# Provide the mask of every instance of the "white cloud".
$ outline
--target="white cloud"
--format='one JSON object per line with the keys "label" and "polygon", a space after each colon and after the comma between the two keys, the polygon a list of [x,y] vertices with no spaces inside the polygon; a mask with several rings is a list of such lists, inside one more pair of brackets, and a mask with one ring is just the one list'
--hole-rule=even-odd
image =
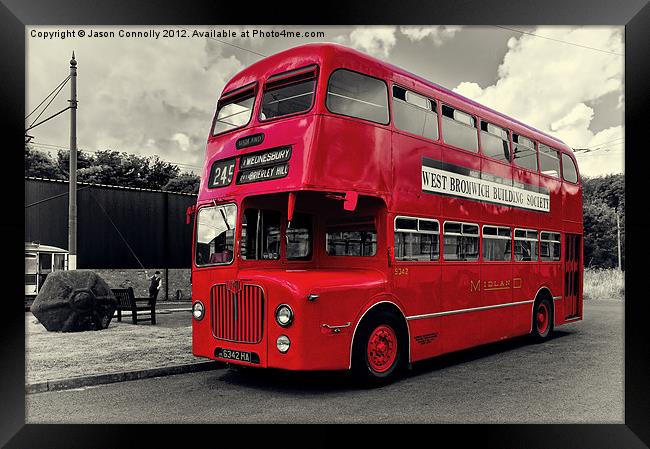
{"label": "white cloud", "polygon": [[600,176],[615,173],[624,173],[624,126],[614,126],[601,131],[595,134],[587,143],[584,147],[586,151],[582,150],[575,153],[581,173],[590,176]]}
{"label": "white cloud", "polygon": [[594,115],[594,110],[583,103],[578,103],[562,118],[550,124],[550,130],[559,135],[568,142],[587,142],[593,137],[593,133],[588,128],[591,121]]}
{"label": "white cloud", "polygon": [[172,140],[176,142],[177,144],[179,149],[184,152],[188,151],[190,148],[190,139],[188,135],[183,133],[177,133],[172,136]]}
{"label": "white cloud", "polygon": [[[589,129],[594,111],[586,104],[612,92],[622,93],[623,69],[624,57],[528,35],[523,35],[519,38],[511,38],[508,42],[508,51],[498,69],[498,79],[495,84],[482,88],[477,83],[461,82],[454,91],[516,118],[535,127],[556,135],[573,148],[586,147],[595,137],[593,131]],[[623,40],[621,28],[607,27],[539,27],[532,32],[538,35],[600,49],[613,53],[623,54]],[[616,160],[607,166],[616,166]]]}
{"label": "white cloud", "polygon": [[349,36],[351,45],[358,50],[363,51],[377,57],[388,57],[392,49],[396,43],[396,27],[361,27],[353,30]]}
{"label": "white cloud", "polygon": [[457,32],[461,30],[462,27],[458,26],[432,26],[428,27],[406,26],[400,27],[400,32],[406,36],[411,42],[420,41],[426,38],[431,39],[436,46],[441,46],[444,42],[446,40],[452,39]]}

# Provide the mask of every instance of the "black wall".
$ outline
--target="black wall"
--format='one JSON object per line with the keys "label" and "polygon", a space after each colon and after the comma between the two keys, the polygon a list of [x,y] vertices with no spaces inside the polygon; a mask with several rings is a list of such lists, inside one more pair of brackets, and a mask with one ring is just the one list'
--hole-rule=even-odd
{"label": "black wall", "polygon": [[[79,183],[77,198],[77,247],[78,251],[77,268],[140,268],[140,264],[128,248],[129,245],[145,268],[189,268],[191,263],[192,227],[186,223],[186,208],[196,203],[196,195],[183,194],[84,184]],[[68,249],[68,183],[48,180],[25,179],[25,242],[38,241],[42,244]],[[62,194],[62,196],[34,205],[41,200]]]}

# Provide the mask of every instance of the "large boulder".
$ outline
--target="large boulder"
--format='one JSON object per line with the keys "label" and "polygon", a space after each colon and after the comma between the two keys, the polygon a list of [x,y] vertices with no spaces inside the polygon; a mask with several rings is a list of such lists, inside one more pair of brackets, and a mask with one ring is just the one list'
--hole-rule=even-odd
{"label": "large boulder", "polygon": [[48,331],[69,332],[77,332],[91,330],[98,330],[107,328],[117,307],[117,300],[108,285],[101,277],[91,270],[54,271],[48,275],[31,307],[31,312]]}

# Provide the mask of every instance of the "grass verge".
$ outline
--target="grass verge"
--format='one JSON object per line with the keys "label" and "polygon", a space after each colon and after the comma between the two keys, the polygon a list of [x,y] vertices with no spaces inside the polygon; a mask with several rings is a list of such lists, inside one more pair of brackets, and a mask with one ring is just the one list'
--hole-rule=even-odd
{"label": "grass verge", "polygon": [[141,325],[134,325],[127,321],[117,322],[113,319],[108,328],[100,331],[92,331],[73,333],[48,332],[31,313],[25,313],[26,343],[26,383],[41,382],[47,380],[163,367],[203,361],[204,359],[193,356],[191,345],[191,325],[170,328],[145,324]]}
{"label": "grass verge", "polygon": [[624,300],[625,291],[624,284],[624,273],[616,269],[585,269],[584,274],[584,280],[583,291],[585,300]]}

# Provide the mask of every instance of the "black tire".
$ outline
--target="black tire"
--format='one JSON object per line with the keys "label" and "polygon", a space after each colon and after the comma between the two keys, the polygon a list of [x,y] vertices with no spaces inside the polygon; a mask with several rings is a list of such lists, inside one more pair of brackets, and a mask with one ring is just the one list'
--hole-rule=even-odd
{"label": "black tire", "polygon": [[[375,387],[385,385],[394,381],[403,367],[407,358],[406,334],[403,328],[403,322],[391,312],[382,310],[365,317],[358,327],[353,345],[352,364],[352,374],[357,383],[366,387]],[[373,346],[370,339],[373,335],[374,348],[377,349],[377,341],[387,350],[380,352],[382,356],[376,357],[369,356],[369,346]],[[390,356],[381,357],[386,354],[394,354],[394,358]],[[385,360],[385,364],[378,363],[378,361]],[[376,350],[371,353],[377,354]],[[394,344],[389,343],[393,340]]]}
{"label": "black tire", "polygon": [[547,340],[552,336],[554,319],[552,306],[550,302],[547,298],[541,298],[536,301],[533,311],[532,324],[532,335],[535,341],[540,342]]}

